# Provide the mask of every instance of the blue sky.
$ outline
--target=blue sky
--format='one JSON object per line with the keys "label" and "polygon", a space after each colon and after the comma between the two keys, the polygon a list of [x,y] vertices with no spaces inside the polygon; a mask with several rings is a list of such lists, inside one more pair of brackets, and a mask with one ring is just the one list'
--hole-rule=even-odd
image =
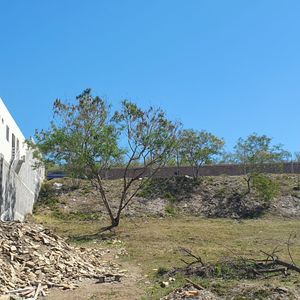
{"label": "blue sky", "polygon": [[276,143],[282,142],[289,151],[300,151],[299,113],[300,109],[300,1],[254,0],[205,0],[153,0],[149,1],[143,0],[54,0],[50,1],[30,0],[0,0],[0,94],[27,137],[33,134],[35,129],[47,127],[51,118],[51,109],[54,98],[72,99],[87,87],[92,88],[95,94],[104,97],[116,106],[124,98],[130,99],[144,106],[151,105],[160,106],[167,111],[171,118],[181,120],[186,128],[205,129],[225,139],[229,151],[239,137],[245,137],[253,132],[270,135]]}

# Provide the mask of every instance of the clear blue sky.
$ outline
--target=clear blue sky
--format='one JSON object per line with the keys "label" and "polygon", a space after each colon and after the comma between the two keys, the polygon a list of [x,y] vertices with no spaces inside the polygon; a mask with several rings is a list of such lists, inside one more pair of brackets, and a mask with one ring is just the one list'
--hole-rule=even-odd
{"label": "clear blue sky", "polygon": [[186,128],[205,129],[225,139],[230,150],[239,136],[245,137],[253,132],[270,135],[276,143],[281,142],[291,151],[300,151],[300,1],[258,0],[194,0],[135,0],[68,0],[25,0],[0,0],[0,94],[27,137],[37,128],[46,128],[50,119],[52,103],[55,98],[72,99],[87,87],[93,88],[94,93],[104,97],[116,105],[124,97],[144,105],[157,105],[168,111],[170,117],[181,120]]}

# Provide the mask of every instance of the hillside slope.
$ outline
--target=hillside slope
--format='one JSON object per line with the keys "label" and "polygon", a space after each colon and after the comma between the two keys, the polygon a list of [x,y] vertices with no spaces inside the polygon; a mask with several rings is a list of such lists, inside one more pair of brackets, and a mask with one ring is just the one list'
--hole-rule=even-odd
{"label": "hillside slope", "polygon": [[[240,176],[230,176],[204,177],[196,182],[189,178],[183,177],[177,177],[164,180],[154,180],[143,189],[123,213],[128,216],[157,216],[162,217],[168,215],[181,214],[208,217],[243,218],[259,217],[263,214],[269,214],[286,217],[300,218],[300,192],[298,186],[299,178],[295,175],[280,174],[282,175],[272,175],[272,179],[278,187],[278,192],[274,198],[266,200],[262,192],[253,188],[248,194],[245,180]],[[71,179],[66,179],[52,180],[45,183],[36,206],[37,211],[47,211],[63,217],[76,215],[86,219],[97,219],[107,214],[98,194],[87,180],[74,183]],[[105,189],[111,201],[113,209],[117,207],[122,185],[122,180],[105,181]]]}

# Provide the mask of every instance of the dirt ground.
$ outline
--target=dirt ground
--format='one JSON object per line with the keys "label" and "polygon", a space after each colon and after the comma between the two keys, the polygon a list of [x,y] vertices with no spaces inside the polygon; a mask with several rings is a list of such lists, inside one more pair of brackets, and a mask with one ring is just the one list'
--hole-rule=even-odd
{"label": "dirt ground", "polygon": [[[122,300],[139,300],[143,297],[144,290],[139,287],[139,285],[145,283],[145,274],[143,277],[142,271],[140,267],[127,262],[122,262],[120,267],[127,271],[125,275],[120,282],[104,283],[97,283],[96,280],[84,280],[78,283],[78,287],[74,290],[64,290],[57,288],[50,289],[48,295],[44,298],[48,300],[107,300],[111,299]],[[113,261],[120,264],[120,260],[115,249],[109,249],[111,250],[103,255],[103,259],[109,261]]]}
{"label": "dirt ground", "polygon": [[79,287],[74,290],[69,290],[51,289],[49,295],[44,299],[49,300],[107,300],[111,299],[122,300],[139,300],[142,298],[144,291],[139,288],[139,284],[143,279],[140,268],[128,265],[123,265],[128,271],[127,277],[123,278],[120,283],[104,283],[98,284],[90,280],[79,283]]}

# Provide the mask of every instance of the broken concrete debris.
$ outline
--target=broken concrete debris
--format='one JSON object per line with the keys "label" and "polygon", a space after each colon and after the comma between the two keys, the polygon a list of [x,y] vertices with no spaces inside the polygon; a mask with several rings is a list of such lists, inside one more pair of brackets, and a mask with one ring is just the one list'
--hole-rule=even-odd
{"label": "broken concrete debris", "polygon": [[168,295],[160,299],[161,300],[184,300],[182,299],[191,300],[216,300],[220,298],[216,296],[210,292],[206,290],[200,289],[202,290],[196,289],[192,284],[188,284],[180,288],[176,289]]}
{"label": "broken concrete debris", "polygon": [[39,225],[30,223],[12,222],[0,222],[0,295],[13,295],[31,299],[37,299],[39,295],[45,295],[48,289],[52,287],[56,287],[64,289],[73,289],[77,287],[77,283],[85,278],[94,279],[99,283],[119,281],[126,271],[120,270],[118,265],[104,260],[103,256],[107,251],[103,249],[96,249],[76,248],[69,245],[60,237]]}

